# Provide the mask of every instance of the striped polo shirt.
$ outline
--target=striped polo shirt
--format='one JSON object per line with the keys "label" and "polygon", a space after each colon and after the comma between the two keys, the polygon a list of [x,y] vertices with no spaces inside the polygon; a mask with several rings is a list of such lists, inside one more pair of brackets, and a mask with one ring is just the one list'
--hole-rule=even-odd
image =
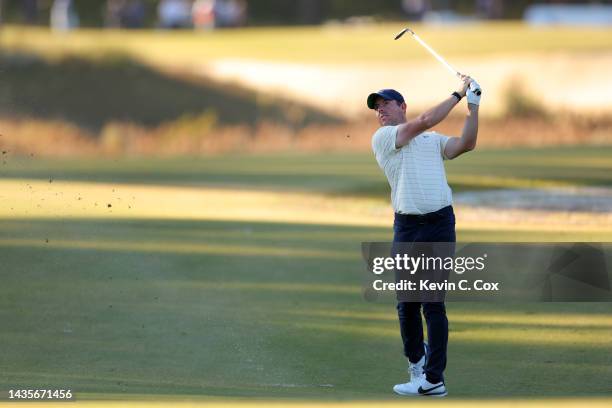
{"label": "striped polo shirt", "polygon": [[404,214],[424,214],[436,211],[452,204],[452,192],[447,182],[443,160],[445,160],[444,149],[449,137],[435,132],[424,132],[414,138],[406,145],[398,149],[394,146],[399,126],[385,126],[378,129],[372,137],[372,146],[377,162],[386,175],[391,188],[391,200],[394,212]]}

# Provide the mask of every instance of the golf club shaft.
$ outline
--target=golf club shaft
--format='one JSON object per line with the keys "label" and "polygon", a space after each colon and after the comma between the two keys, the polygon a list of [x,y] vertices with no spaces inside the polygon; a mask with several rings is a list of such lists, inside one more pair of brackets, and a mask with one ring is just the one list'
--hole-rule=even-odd
{"label": "golf club shaft", "polygon": [[[406,28],[396,35],[395,40],[400,38],[407,32],[409,32],[415,40],[429,52],[433,56],[441,63],[454,75],[459,77],[462,74],[455,69],[443,58],[434,50],[426,43],[413,31],[409,28]],[[470,88],[475,94],[480,95],[481,91],[473,81],[470,85]]]}
{"label": "golf club shaft", "polygon": [[410,32],[416,41],[420,44],[432,55],[440,62],[453,74],[457,76],[458,76],[462,75],[455,69],[445,60],[434,50],[417,35],[417,34],[410,30]]}

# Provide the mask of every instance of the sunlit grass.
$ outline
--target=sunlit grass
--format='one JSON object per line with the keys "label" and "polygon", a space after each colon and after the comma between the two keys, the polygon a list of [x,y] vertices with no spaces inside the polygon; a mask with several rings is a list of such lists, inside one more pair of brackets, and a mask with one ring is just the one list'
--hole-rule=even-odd
{"label": "sunlit grass", "polygon": [[[542,313],[535,315],[527,315],[523,313],[486,313],[466,315],[452,311],[452,306],[449,315],[454,323],[467,323],[496,324],[500,323],[533,326],[566,326],[570,325],[575,327],[594,326],[604,329],[612,329],[612,315],[593,315],[576,313],[568,314],[560,314]],[[365,312],[330,310],[313,311],[288,311],[289,314],[319,318],[332,318],[352,320],[396,321],[396,317],[387,313],[377,312]]]}
{"label": "sunlit grass", "polygon": [[[368,208],[375,207],[381,203],[374,199],[355,200],[341,197],[331,198],[321,194],[315,194],[233,189],[158,186],[71,182],[58,181],[51,183],[37,180],[1,180],[2,198],[0,205],[0,217],[24,218],[53,217],[101,217],[106,219],[129,218],[172,219],[191,219],[293,222],[318,224],[361,225],[383,225],[387,220],[375,214],[367,216]],[[358,220],[345,217],[347,210],[363,214]]]}
{"label": "sunlit grass", "polygon": [[[41,28],[5,27],[0,38],[0,46],[6,49],[28,50],[51,56],[58,56],[69,53],[95,57],[110,52],[123,52],[136,57],[159,64],[196,64],[220,58],[234,58],[276,60],[309,63],[368,63],[373,60],[395,62],[410,61],[429,57],[422,49],[391,40],[402,27],[399,23],[359,27],[306,27],[252,28],[205,33],[199,32],[179,32],[91,30],[81,30],[66,34],[55,34]],[[600,52],[612,49],[610,29],[559,27],[534,29],[520,23],[485,23],[469,25],[444,27],[413,24],[413,29],[432,46],[444,56],[465,56],[528,52]]]}
{"label": "sunlit grass", "polygon": [[[471,326],[454,331],[451,327],[449,336],[456,342],[476,342],[482,344],[513,345],[511,344],[530,346],[555,345],[576,348],[589,347],[608,348],[612,347],[612,328],[604,327],[599,330],[591,328],[581,330],[577,328],[570,330],[563,328],[558,329],[530,327],[528,330],[520,327],[505,328],[492,325],[488,327],[477,327]],[[302,322],[294,324],[296,328],[317,331],[337,332],[357,336],[368,336],[397,338],[397,329],[393,327],[379,327],[372,325],[341,323],[318,323]],[[288,321],[281,321],[276,324],[287,325]]]}
{"label": "sunlit grass", "polygon": [[271,247],[252,245],[219,245],[209,243],[203,244],[192,244],[185,242],[180,243],[162,242],[124,242],[116,239],[112,241],[82,241],[81,239],[44,241],[39,239],[0,239],[0,246],[7,247],[14,247],[60,249],[88,249],[102,252],[109,251],[117,251],[135,253],[162,253],[185,254],[201,254],[235,256],[252,256],[256,255],[292,257],[296,258],[343,259],[352,259],[351,254],[334,251],[318,250],[295,248]]}
{"label": "sunlit grass", "polygon": [[[391,239],[391,212],[387,196],[332,194],[337,189],[383,182],[369,155],[259,157],[214,158],[159,161],[23,161],[7,163],[0,184],[0,257],[2,264],[0,295],[1,342],[5,350],[0,365],[0,387],[73,387],[80,402],[52,406],[109,406],[108,399],[127,400],[119,406],[155,406],[156,402],[174,406],[276,406],[344,406],[404,404],[389,388],[406,376],[394,306],[363,301],[360,242]],[[612,321],[609,303],[552,304],[502,304],[492,303],[448,303],[451,332],[447,377],[452,396],[447,403],[458,406],[520,406],[524,400],[503,400],[512,397],[550,397],[532,406],[609,405],[610,400],[572,399],[560,401],[561,397],[609,396]],[[546,241],[603,240],[612,238],[611,225],[570,224],[561,219],[550,224],[478,221],[459,224],[458,236],[474,242],[504,240]],[[484,165],[476,155],[471,167],[456,167],[458,174],[479,176]],[[607,150],[567,151],[568,155],[606,157]],[[526,166],[517,178],[539,178],[540,167]],[[502,163],[517,153],[491,152]],[[551,180],[573,180],[573,168]],[[567,382],[568,372],[585,382]],[[298,169],[284,178],[282,167]],[[551,152],[562,164],[564,152]],[[458,211],[459,221],[470,215]],[[472,399],[453,402],[452,397]],[[492,174],[503,180],[508,174]],[[321,164],[319,172],[308,169]],[[586,176],[601,169],[589,169]]]}
{"label": "sunlit grass", "polygon": [[[458,309],[458,304],[450,302],[448,306],[452,341],[461,341],[498,344],[503,343],[529,345],[562,345],[566,347],[612,347],[612,314],[553,313],[544,312],[533,314],[520,313],[509,311],[495,312],[496,306],[492,304],[488,312],[466,314]],[[299,316],[299,323],[294,323],[298,327],[379,337],[397,336],[395,327],[391,327],[386,323],[396,323],[397,317],[390,312],[326,310],[296,310],[286,312],[290,316]],[[607,311],[612,311],[608,306]],[[605,308],[600,311],[605,312]]]}
{"label": "sunlit grass", "polygon": [[[2,258],[4,275],[0,296],[0,318],[5,324],[2,340],[8,350],[18,351],[6,356],[0,384],[58,385],[69,384],[81,393],[79,399],[104,398],[155,400],[158,393],[181,399],[206,395],[206,400],[238,398],[309,400],[390,400],[389,385],[405,376],[393,306],[366,303],[361,296],[359,241],[367,234],[384,234],[384,228],[328,225],[269,223],[246,221],[51,218],[0,220]],[[535,304],[514,305],[454,303],[448,305],[451,327],[451,360],[448,375],[456,396],[581,395],[575,388],[560,390],[557,380],[545,383],[536,391],[520,388],[534,369],[553,377],[560,366],[589,379],[589,390],[600,393],[606,378],[598,376],[607,360],[599,354],[609,349],[611,324],[604,304],[549,305]],[[501,368],[490,367],[477,384],[488,383],[486,392],[461,375],[465,371],[480,372],[482,365],[501,359]],[[175,247],[226,247],[230,252],[182,252]],[[311,231],[322,239],[284,242],[283,233],[310,235]],[[230,250],[252,246],[264,251],[243,256]],[[506,361],[527,351],[533,356],[526,363]],[[365,370],[372,374],[370,379],[351,374]],[[508,377],[502,367],[512,367],[516,375]],[[102,242],[115,246],[100,250],[97,246]],[[334,255],[354,253],[354,260]],[[22,240],[23,245],[11,246],[9,242]],[[270,250],[285,247],[293,249],[285,252]],[[215,236],[214,231],[225,231],[225,236]],[[303,250],[310,256],[299,257]]]}
{"label": "sunlit grass", "polygon": [[[348,197],[309,192],[291,191],[270,191],[239,188],[189,187],[156,185],[96,183],[61,181],[50,182],[33,179],[1,179],[0,218],[99,218],[108,220],[125,219],[149,219],[259,221],[265,222],[388,227],[392,212],[387,202],[382,199],[363,197]],[[591,223],[587,225],[579,223],[566,223],[561,214],[558,223],[549,217],[541,222],[531,219],[527,222],[517,222],[513,220],[492,222],[488,220],[475,218],[470,219],[458,218],[459,230],[471,231],[478,230],[513,231],[560,231],[584,233],[612,234],[612,225]],[[529,241],[541,239],[541,235],[526,234]],[[193,247],[185,250],[199,251]],[[100,249],[108,244],[100,243]],[[477,180],[469,179],[474,184]],[[586,221],[589,216],[583,215]]]}
{"label": "sunlit grass", "polygon": [[[2,167],[2,173],[5,178],[33,178],[109,182],[212,186],[312,191],[342,194],[365,194],[372,190],[380,197],[387,199],[386,181],[371,153],[337,153],[309,154],[301,153],[263,154],[237,154],[216,156],[157,159],[153,158],[75,159],[55,159],[20,157],[8,153]],[[479,149],[455,160],[446,162],[448,176],[455,190],[487,188],[525,188],[559,186],[612,185],[612,149],[608,146],[570,146],[572,147],[526,149],[526,148],[501,150]]]}

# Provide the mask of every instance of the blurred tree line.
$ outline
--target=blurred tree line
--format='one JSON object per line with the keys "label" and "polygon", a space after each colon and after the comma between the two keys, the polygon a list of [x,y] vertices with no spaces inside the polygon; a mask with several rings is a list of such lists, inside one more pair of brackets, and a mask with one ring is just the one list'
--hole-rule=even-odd
{"label": "blurred tree line", "polygon": [[[526,7],[535,3],[566,3],[568,1],[536,0],[384,0],[248,0],[248,24],[253,26],[274,25],[319,24],[329,20],[342,20],[356,16],[366,16],[382,20],[401,20],[411,16],[406,6],[422,6],[429,10],[450,10],[459,14],[478,15],[481,7],[496,7],[499,12],[488,17],[511,19],[521,18]],[[45,25],[49,23],[49,14],[54,0],[0,0],[0,21],[15,24],[32,24]],[[107,0],[74,0],[73,4],[78,14],[81,26],[90,27],[103,27]],[[145,8],[145,27],[155,27],[157,20],[157,6],[160,0],[141,0]],[[609,4],[611,1],[571,0],[572,4],[602,3]]]}

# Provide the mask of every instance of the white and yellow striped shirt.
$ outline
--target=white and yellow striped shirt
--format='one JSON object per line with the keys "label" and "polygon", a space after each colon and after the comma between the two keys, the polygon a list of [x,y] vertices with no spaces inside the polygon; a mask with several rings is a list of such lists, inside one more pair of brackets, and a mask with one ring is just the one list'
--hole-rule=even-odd
{"label": "white and yellow striped shirt", "polygon": [[398,126],[385,126],[378,129],[372,137],[372,147],[379,165],[386,175],[391,188],[391,199],[393,208],[396,213],[407,214],[424,214],[436,211],[452,204],[452,192],[447,182],[443,160],[445,159],[444,150],[449,137],[435,132],[424,132],[412,139],[406,146],[396,150],[395,143],[398,130]]}

